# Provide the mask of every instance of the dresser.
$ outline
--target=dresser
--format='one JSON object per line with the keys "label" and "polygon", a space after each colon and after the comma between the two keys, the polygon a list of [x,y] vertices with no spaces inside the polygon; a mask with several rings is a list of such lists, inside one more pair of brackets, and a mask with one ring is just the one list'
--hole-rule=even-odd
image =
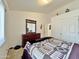
{"label": "dresser", "polygon": [[40,40],[40,33],[28,33],[26,34],[22,34],[22,46],[23,48],[28,40],[30,43],[34,43],[33,42],[38,40],[39,38]]}

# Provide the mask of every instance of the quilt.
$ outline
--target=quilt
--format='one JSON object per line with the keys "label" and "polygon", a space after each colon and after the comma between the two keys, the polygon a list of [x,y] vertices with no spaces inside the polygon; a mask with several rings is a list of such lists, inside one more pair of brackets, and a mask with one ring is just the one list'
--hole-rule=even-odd
{"label": "quilt", "polygon": [[28,41],[25,47],[25,49],[27,49],[29,54],[31,55],[33,59],[68,59],[69,56],[71,51],[74,44],[75,43],[68,42],[54,38],[50,39],[49,39],[36,43],[35,42],[32,46]]}

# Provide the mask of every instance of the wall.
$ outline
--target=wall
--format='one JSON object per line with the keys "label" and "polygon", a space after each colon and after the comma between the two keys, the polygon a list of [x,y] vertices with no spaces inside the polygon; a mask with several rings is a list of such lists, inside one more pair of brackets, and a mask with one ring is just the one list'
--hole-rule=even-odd
{"label": "wall", "polygon": [[63,6],[59,8],[56,9],[58,10],[53,11],[49,14],[51,14],[51,16],[56,16],[57,13],[61,14],[65,13],[65,11],[67,8],[71,10],[69,11],[72,11],[78,9],[79,9],[79,0],[75,0],[70,3]]}
{"label": "wall", "polygon": [[[25,23],[25,19],[30,19],[38,21],[37,22],[37,33],[41,33],[42,38],[45,34],[45,30],[44,25],[48,23],[49,23],[49,21],[47,15],[39,13],[30,12],[16,11],[9,11],[8,14],[7,25],[6,23],[7,27],[7,33],[8,41],[10,46],[14,46],[18,44],[21,44],[21,39],[22,41],[21,36],[23,33],[24,35],[26,30],[25,29],[26,24]],[[40,27],[41,23],[43,26],[43,27],[41,30]]]}

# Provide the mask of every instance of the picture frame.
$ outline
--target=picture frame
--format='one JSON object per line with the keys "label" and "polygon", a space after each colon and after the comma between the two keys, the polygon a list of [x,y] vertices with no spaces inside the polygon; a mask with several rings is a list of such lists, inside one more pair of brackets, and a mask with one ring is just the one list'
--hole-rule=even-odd
{"label": "picture frame", "polygon": [[42,23],[40,26],[40,29],[42,29]]}
{"label": "picture frame", "polygon": [[51,30],[51,25],[49,25],[49,30]]}

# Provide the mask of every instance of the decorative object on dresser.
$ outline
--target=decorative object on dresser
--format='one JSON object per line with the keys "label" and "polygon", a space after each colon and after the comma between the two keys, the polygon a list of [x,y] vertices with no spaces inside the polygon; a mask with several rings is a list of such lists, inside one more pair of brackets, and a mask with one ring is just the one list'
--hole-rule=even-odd
{"label": "decorative object on dresser", "polygon": [[32,33],[27,33],[22,35],[22,46],[23,48],[28,40],[31,44],[38,39],[40,39],[40,33],[34,33],[30,32]]}

